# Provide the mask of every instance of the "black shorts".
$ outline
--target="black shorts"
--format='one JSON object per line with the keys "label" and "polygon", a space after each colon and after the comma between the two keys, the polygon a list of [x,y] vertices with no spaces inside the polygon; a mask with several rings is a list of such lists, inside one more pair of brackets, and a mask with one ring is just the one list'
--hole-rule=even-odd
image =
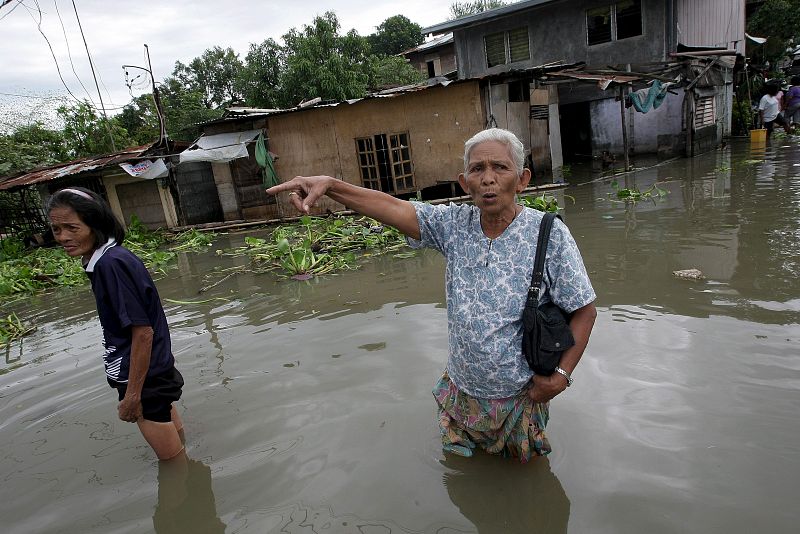
{"label": "black shorts", "polygon": [[[179,371],[173,366],[170,370],[159,375],[146,377],[141,391],[141,400],[144,419],[156,422],[171,422],[171,404],[180,399],[184,382],[183,378]],[[119,402],[124,398],[128,383],[120,383],[107,379],[110,386],[118,390]]]}
{"label": "black shorts", "polygon": [[785,127],[786,123],[784,117],[779,113],[773,121],[765,122],[764,125],[768,132],[773,132],[774,124],[778,123],[777,124]]}

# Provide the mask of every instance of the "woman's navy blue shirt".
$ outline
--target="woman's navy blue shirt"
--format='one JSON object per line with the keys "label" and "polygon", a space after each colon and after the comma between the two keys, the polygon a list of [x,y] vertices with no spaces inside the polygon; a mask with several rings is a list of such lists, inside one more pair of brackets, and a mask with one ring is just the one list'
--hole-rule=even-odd
{"label": "woman's navy blue shirt", "polygon": [[158,293],[151,276],[140,259],[127,249],[110,241],[96,250],[84,268],[90,279],[104,336],[105,353],[103,357],[107,378],[114,382],[127,383],[130,364],[132,326],[151,326],[154,332],[151,356],[147,376],[155,376],[171,369],[174,363],[168,326]]}

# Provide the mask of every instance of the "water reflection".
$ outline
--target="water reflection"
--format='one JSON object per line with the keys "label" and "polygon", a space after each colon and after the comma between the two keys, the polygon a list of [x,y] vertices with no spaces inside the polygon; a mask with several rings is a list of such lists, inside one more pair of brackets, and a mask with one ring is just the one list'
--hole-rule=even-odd
{"label": "water reflection", "polygon": [[552,471],[548,458],[536,458],[526,465],[521,465],[516,462],[481,454],[472,458],[465,458],[449,455],[440,463],[450,471],[444,473],[443,480],[452,501],[466,518],[470,520],[480,534],[493,534],[500,533],[551,534],[567,532],[570,509],[570,502],[559,480]]}
{"label": "water reflection", "polygon": [[158,471],[158,502],[153,518],[153,524],[156,534],[205,534],[224,533],[226,525],[218,518],[212,484],[211,469],[200,461],[182,455],[177,459],[159,462]]}

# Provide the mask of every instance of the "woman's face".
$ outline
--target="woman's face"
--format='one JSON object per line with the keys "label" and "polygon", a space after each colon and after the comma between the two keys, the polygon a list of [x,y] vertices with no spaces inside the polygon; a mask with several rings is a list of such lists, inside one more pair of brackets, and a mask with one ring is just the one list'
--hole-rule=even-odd
{"label": "woman's face", "polygon": [[63,206],[54,208],[50,211],[49,215],[51,226],[55,239],[64,249],[67,254],[72,257],[81,256],[88,261],[95,249],[95,236],[93,230],[83,222],[72,208]]}
{"label": "woman's face", "polygon": [[502,143],[495,141],[486,141],[475,146],[470,153],[466,173],[459,176],[459,181],[463,189],[471,196],[474,203],[483,212],[494,215],[499,215],[515,209],[514,205],[516,194],[522,191],[527,185],[530,179],[530,173],[529,169],[524,169],[522,174],[518,175],[513,160],[510,148]]}

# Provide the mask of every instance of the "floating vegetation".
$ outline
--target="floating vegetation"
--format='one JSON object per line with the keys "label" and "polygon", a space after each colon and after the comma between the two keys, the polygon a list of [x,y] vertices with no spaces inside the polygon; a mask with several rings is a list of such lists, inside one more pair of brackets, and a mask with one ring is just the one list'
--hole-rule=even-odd
{"label": "floating vegetation", "polygon": [[[59,247],[28,250],[20,240],[13,238],[0,239],[0,296],[31,294],[54,287],[67,287],[85,285],[88,280],[81,265],[80,259],[70,257]],[[165,231],[148,229],[134,216],[127,230],[124,246],[138,256],[151,271],[164,273],[168,264],[175,258],[177,252],[206,250],[217,235],[190,230],[173,237],[177,244],[168,250],[163,248],[172,240]]]}
{"label": "floating vegetation", "polygon": [[634,204],[640,201],[648,200],[655,202],[655,198],[661,198],[667,195],[668,191],[661,189],[655,184],[643,192],[634,186],[631,188],[620,188],[619,183],[615,180],[610,183],[615,192],[607,194],[609,197],[613,195],[617,198],[609,200],[616,202],[623,202],[627,204]]}
{"label": "floating vegetation", "polygon": [[[532,196],[524,196],[519,199],[524,206],[545,212],[551,212],[556,213],[562,208],[558,205],[558,201],[553,195],[546,195],[546,193],[542,193],[542,195]],[[565,198],[571,199],[574,204],[575,200],[574,197],[565,194]]]}
{"label": "floating vegetation", "polygon": [[10,344],[13,341],[29,334],[35,331],[36,327],[23,324],[14,312],[6,317],[0,317],[0,347]]}
{"label": "floating vegetation", "polygon": [[399,231],[391,227],[382,225],[373,219],[366,217],[335,217],[327,218],[304,216],[297,223],[278,226],[269,238],[246,237],[244,246],[228,251],[218,251],[218,254],[251,257],[251,265],[217,272],[224,273],[224,278],[200,290],[204,291],[220,283],[225,279],[239,272],[267,272],[278,271],[289,277],[301,280],[338,271],[358,268],[358,258],[374,253],[379,254],[398,252],[407,247],[405,239]]}

